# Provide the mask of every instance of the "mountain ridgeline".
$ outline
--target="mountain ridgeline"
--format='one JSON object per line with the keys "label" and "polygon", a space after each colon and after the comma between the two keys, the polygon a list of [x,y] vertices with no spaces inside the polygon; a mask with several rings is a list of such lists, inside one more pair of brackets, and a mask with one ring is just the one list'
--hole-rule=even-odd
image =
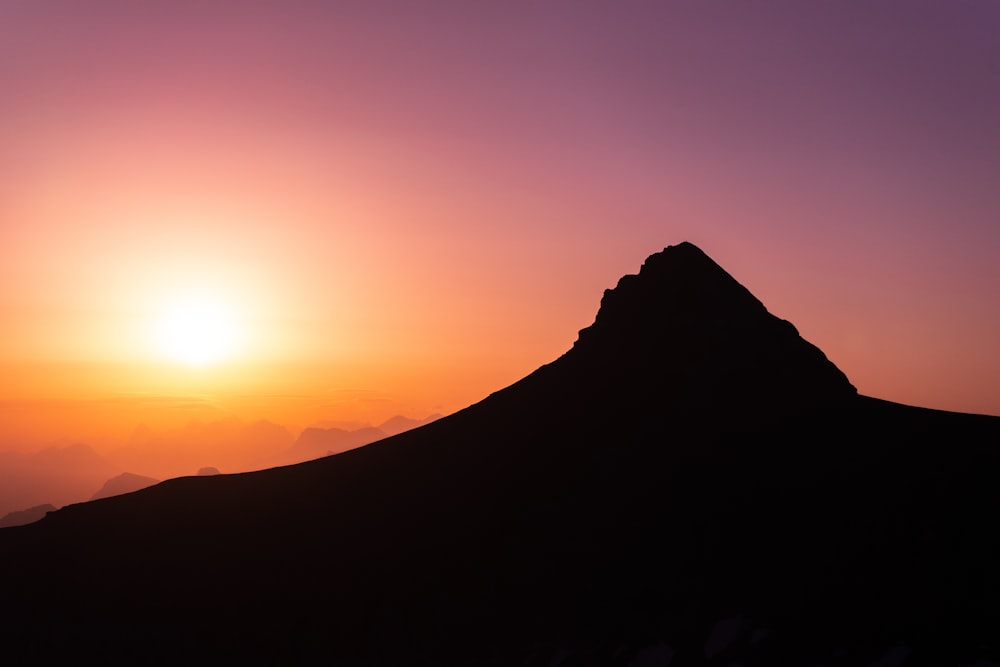
{"label": "mountain ridgeline", "polygon": [[996,664],[1000,621],[1000,539],[992,526],[1000,498],[1000,419],[915,408],[859,395],[841,371],[695,246],[683,242],[648,258],[640,271],[606,292],[596,319],[566,354],[473,406],[418,428],[332,457],[253,473],[173,479],[128,495],[65,507],[32,525],[0,531],[0,582],[9,614],[0,632],[6,650],[44,657],[64,649],[108,663],[233,661],[267,664],[412,665],[937,665]]}

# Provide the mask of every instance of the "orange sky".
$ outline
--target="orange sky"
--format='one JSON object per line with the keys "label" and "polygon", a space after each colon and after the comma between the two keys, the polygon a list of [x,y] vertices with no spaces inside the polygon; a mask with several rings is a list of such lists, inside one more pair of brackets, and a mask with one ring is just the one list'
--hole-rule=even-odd
{"label": "orange sky", "polygon": [[[999,51],[1000,11],[988,3],[905,8],[865,3],[722,3],[500,3],[491,9],[458,2],[405,3],[125,2],[4,2],[0,13],[0,449],[25,447],[58,437],[111,441],[126,437],[139,422],[164,425],[217,415],[264,418],[298,427],[323,419],[381,420],[398,413],[417,417],[460,409],[560,355],[594,318],[602,291],[666,245],[694,241],[831,358],[864,394],[945,409],[1000,414],[1000,295]],[[171,304],[194,299],[222,305],[230,328],[226,361],[194,368],[172,360],[160,341]]]}

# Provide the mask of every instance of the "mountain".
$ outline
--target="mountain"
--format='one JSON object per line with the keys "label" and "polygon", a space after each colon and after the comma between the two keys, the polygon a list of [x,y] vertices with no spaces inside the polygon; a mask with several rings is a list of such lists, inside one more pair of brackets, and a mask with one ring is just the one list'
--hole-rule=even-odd
{"label": "mountain", "polygon": [[324,426],[316,425],[304,429],[292,445],[280,455],[272,459],[272,465],[284,465],[306,461],[338,453],[413,429],[439,419],[442,415],[435,413],[423,419],[414,419],[399,415],[394,416],[375,427],[369,425],[351,422],[328,422]]}
{"label": "mountain", "polygon": [[146,476],[161,478],[193,475],[199,468],[211,466],[230,471],[247,471],[261,468],[291,446],[294,438],[284,426],[265,421],[246,423],[234,418],[211,422],[192,421],[182,427],[157,433],[144,426],[138,427],[126,445],[111,452],[107,457],[120,468],[135,471]]}
{"label": "mountain", "polygon": [[56,507],[50,504],[44,504],[23,510],[10,512],[0,518],[0,528],[10,527],[24,525],[40,520],[48,513],[57,509]]}
{"label": "mountain", "polygon": [[435,413],[423,419],[414,419],[399,415],[393,416],[376,427],[387,435],[395,435],[426,424],[441,418],[442,414]]}
{"label": "mountain", "polygon": [[339,428],[319,428],[311,427],[305,429],[294,442],[276,461],[281,464],[296,463],[314,459],[347,450],[385,438],[387,434],[380,429],[373,427],[363,427],[356,430],[347,430]]}
{"label": "mountain", "polygon": [[1000,533],[993,529],[1000,500],[1000,419],[910,407],[859,395],[841,371],[695,246],[685,243],[662,250],[604,294],[596,320],[563,356],[470,407],[419,428],[335,456],[254,473],[173,479],[128,495],[66,507],[31,525],[0,530],[0,585],[9,614],[0,634],[7,656],[30,650],[37,663],[70,648],[77,658],[107,663],[216,661],[273,664],[406,665],[891,665],[996,665],[1000,605]]}
{"label": "mountain", "polygon": [[54,445],[33,453],[11,452],[0,452],[0,515],[44,504],[59,506],[85,499],[105,480],[121,471],[89,446],[81,442],[67,445]]}
{"label": "mountain", "polygon": [[[416,419],[397,414],[374,427],[388,435],[394,435],[423,425],[442,417],[438,412],[421,419]],[[373,426],[372,424],[363,422],[339,420],[323,420],[310,425],[311,427],[325,429],[336,428],[348,431],[354,431]]]}
{"label": "mountain", "polygon": [[151,486],[161,481],[153,478],[126,472],[106,481],[102,486],[90,499],[93,500],[129,493]]}

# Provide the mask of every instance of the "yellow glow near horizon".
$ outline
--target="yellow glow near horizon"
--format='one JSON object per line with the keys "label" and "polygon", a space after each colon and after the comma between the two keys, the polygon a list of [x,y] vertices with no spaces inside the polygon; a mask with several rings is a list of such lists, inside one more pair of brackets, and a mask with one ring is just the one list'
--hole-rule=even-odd
{"label": "yellow glow near horizon", "polygon": [[221,300],[206,296],[189,296],[173,301],[161,315],[155,325],[155,333],[159,352],[172,361],[192,366],[205,366],[230,359],[236,354],[241,337],[235,314],[230,306]]}

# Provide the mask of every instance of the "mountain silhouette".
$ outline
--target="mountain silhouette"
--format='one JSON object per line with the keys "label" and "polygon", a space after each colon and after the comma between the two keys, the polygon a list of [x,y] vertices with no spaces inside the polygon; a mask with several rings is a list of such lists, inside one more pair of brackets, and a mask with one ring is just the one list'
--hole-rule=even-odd
{"label": "mountain silhouette", "polygon": [[284,426],[262,420],[246,424],[235,417],[213,422],[192,421],[181,427],[157,433],[144,426],[137,427],[126,445],[110,452],[108,458],[120,468],[130,470],[149,477],[164,478],[190,475],[202,467],[212,466],[229,471],[249,471],[271,466],[279,455],[291,446],[294,438]]}
{"label": "mountain silhouette", "polygon": [[13,452],[0,452],[0,515],[46,504],[60,506],[89,498],[95,489],[108,478],[122,471],[84,443],[54,445],[33,453]]}
{"label": "mountain silhouette", "polygon": [[10,527],[28,524],[42,519],[46,514],[57,509],[56,507],[50,504],[44,504],[23,510],[10,512],[0,518],[0,528]]}
{"label": "mountain silhouette", "polygon": [[93,500],[129,493],[151,486],[160,482],[160,480],[149,477],[126,472],[106,481],[102,486],[91,498]]}
{"label": "mountain silhouette", "polygon": [[423,419],[414,419],[399,415],[393,416],[376,427],[349,423],[342,426],[324,427],[314,426],[304,429],[292,445],[279,456],[272,457],[273,465],[286,465],[310,460],[338,453],[377,441],[406,431],[431,422],[442,416],[435,413]]}
{"label": "mountain silhouette", "polygon": [[0,530],[0,581],[10,618],[0,628],[7,655],[30,650],[35,659],[65,649],[106,663],[220,661],[267,664],[422,665],[951,665],[996,663],[1000,622],[1000,538],[993,525],[1000,502],[1000,418],[919,409],[859,395],[839,369],[695,246],[685,243],[663,249],[605,293],[595,321],[563,356],[470,407],[418,428],[335,456],[254,473],[173,479],[128,495],[66,507],[31,525]]}
{"label": "mountain silhouette", "polygon": [[422,419],[416,419],[407,417],[400,415],[396,415],[379,424],[377,428],[388,435],[395,435],[431,422],[443,416],[437,412]]}
{"label": "mountain silhouette", "polygon": [[280,463],[284,464],[301,462],[337,453],[386,438],[387,433],[375,427],[365,427],[355,430],[346,430],[338,428],[321,428],[309,427],[304,430],[290,447],[278,458]]}

